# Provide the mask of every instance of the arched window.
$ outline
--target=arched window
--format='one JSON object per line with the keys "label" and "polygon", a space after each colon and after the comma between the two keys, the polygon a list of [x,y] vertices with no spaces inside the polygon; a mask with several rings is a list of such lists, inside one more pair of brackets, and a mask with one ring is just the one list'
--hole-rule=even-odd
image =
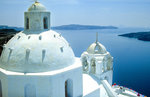
{"label": "arched window", "polygon": [[65,81],[65,97],[73,97],[73,81],[70,79],[69,79]]}
{"label": "arched window", "polygon": [[43,22],[44,29],[48,29],[48,22],[47,17],[44,17]]}
{"label": "arched window", "polygon": [[96,72],[96,66],[95,59],[92,59],[91,62],[91,73],[95,74]]}
{"label": "arched window", "polygon": [[2,97],[2,88],[1,79],[0,82],[0,97]]}
{"label": "arched window", "polygon": [[36,89],[34,85],[28,84],[25,86],[24,92],[25,90],[24,94],[26,95],[23,97],[36,97]]}
{"label": "arched window", "polygon": [[29,29],[29,18],[26,18],[26,29]]}
{"label": "arched window", "polygon": [[104,69],[104,65],[102,65],[102,72],[106,71]]}
{"label": "arched window", "polygon": [[83,57],[82,62],[83,67],[83,71],[88,71],[89,66],[88,65],[87,58],[85,57]]}
{"label": "arched window", "polygon": [[107,70],[112,70],[113,59],[110,57],[107,59]]}

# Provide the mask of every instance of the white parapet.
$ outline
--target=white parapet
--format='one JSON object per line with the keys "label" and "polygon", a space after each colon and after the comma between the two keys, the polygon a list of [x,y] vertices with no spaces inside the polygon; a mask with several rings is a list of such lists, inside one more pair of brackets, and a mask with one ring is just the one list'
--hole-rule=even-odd
{"label": "white parapet", "polygon": [[110,85],[107,81],[108,80],[101,80],[101,82],[103,85],[106,91],[107,92],[109,97],[119,97],[117,95],[113,90]]}

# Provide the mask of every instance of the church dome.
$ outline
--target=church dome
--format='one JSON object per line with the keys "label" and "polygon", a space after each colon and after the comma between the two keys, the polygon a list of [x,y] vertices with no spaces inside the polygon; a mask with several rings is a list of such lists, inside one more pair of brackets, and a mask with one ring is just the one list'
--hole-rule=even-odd
{"label": "church dome", "polygon": [[28,9],[29,12],[34,11],[46,11],[46,10],[45,6],[38,2],[35,2],[35,3],[31,5]]}
{"label": "church dome", "polygon": [[106,49],[103,45],[98,42],[95,42],[93,43],[88,47],[87,52],[90,54],[103,54],[107,53]]}
{"label": "church dome", "polygon": [[25,34],[25,32],[21,32],[17,34],[10,40],[8,42],[4,47],[4,49],[1,56],[1,63],[0,67],[10,71],[19,72],[29,73],[32,72],[43,72],[60,69],[68,66],[73,64],[75,59],[74,54],[72,49],[69,45],[67,41],[59,34],[54,31],[50,30],[46,31],[45,31],[39,34]]}

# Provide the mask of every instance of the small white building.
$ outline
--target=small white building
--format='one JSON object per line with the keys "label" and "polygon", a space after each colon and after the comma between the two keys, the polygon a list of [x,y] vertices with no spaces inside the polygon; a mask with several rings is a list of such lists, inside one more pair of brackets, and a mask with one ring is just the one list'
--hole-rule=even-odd
{"label": "small white building", "polygon": [[120,93],[116,92],[119,87],[113,88],[112,87],[113,63],[113,59],[111,55],[107,51],[104,46],[97,41],[90,45],[88,49],[82,54],[81,59],[74,56],[74,53],[68,42],[58,33],[50,29],[50,14],[42,4],[36,1],[35,3],[30,6],[27,12],[25,12],[24,22],[25,22],[24,26],[25,30],[17,34],[4,45],[3,48],[2,54],[0,58],[0,97],[118,97],[116,96],[125,97],[130,97],[128,96],[120,96]]}

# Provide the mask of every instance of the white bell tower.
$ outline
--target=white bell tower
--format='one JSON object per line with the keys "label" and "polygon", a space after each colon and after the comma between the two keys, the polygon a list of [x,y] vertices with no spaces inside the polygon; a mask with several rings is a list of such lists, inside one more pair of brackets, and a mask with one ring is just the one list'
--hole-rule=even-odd
{"label": "white bell tower", "polygon": [[103,45],[98,42],[98,32],[96,35],[96,41],[88,47],[87,51],[83,52],[81,56],[83,71],[85,73],[96,76],[97,78],[98,76],[98,78],[103,80],[103,79],[107,80],[110,85],[112,84],[113,68],[113,58],[110,54],[105,48]]}

